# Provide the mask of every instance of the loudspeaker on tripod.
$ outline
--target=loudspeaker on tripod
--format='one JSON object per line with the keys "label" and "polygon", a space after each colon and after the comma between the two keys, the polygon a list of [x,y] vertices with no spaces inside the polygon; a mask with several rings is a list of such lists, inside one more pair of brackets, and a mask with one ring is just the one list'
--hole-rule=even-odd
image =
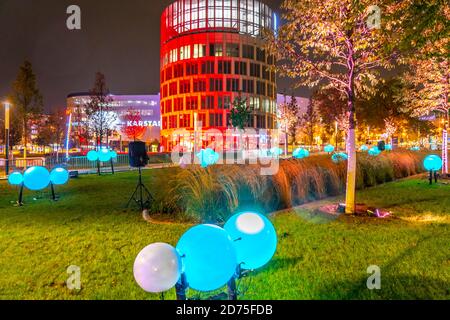
{"label": "loudspeaker on tripod", "polygon": [[131,142],[129,145],[129,163],[131,167],[133,167],[137,168],[144,167],[148,164],[149,160],[149,158],[147,152],[145,143],[140,141],[135,141],[137,142]]}

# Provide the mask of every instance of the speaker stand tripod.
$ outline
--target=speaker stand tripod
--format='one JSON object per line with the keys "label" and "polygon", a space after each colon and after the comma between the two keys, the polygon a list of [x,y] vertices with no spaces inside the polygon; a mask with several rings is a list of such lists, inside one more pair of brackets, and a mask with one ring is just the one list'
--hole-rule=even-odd
{"label": "speaker stand tripod", "polygon": [[139,177],[138,184],[133,194],[127,204],[127,208],[129,207],[131,202],[133,201],[138,204],[138,205],[142,211],[149,208],[150,204],[152,203],[154,199],[153,197],[145,185],[143,184],[142,179],[142,171],[140,166],[139,168]]}

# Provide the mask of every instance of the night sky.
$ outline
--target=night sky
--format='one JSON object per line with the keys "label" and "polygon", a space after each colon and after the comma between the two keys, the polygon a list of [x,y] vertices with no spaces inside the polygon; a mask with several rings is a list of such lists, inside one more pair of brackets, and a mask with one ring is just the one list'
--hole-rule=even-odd
{"label": "night sky", "polygon": [[[88,91],[93,85],[95,72],[100,71],[105,74],[110,91],[116,94],[153,94],[159,92],[159,60],[160,16],[163,10],[173,0],[0,0],[0,99],[7,95],[16,76],[20,65],[24,59],[29,59],[32,63],[38,79],[38,84],[44,99],[46,111],[65,107],[66,96],[70,93]],[[66,8],[73,4],[80,5],[82,13],[82,30],[69,31],[66,26],[67,15]],[[278,12],[281,0],[266,0],[269,5]],[[278,91],[289,90],[289,81],[280,80]]]}

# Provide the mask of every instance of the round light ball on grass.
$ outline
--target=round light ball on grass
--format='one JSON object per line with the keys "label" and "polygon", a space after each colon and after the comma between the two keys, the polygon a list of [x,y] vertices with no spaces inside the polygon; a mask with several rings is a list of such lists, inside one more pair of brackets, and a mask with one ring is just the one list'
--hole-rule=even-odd
{"label": "round light ball on grass", "polygon": [[59,167],[53,169],[50,174],[50,181],[55,185],[63,185],[67,183],[69,179],[69,173],[66,169]]}
{"label": "round light ball on grass", "polygon": [[103,162],[107,162],[111,160],[111,154],[109,150],[105,148],[99,151],[98,154],[99,161]]}
{"label": "round light ball on grass", "polygon": [[335,147],[331,145],[328,145],[324,147],[324,151],[328,153],[334,152],[335,148]]}
{"label": "round light ball on grass", "polygon": [[95,161],[97,161],[99,158],[98,154],[96,150],[92,150],[87,153],[87,159],[92,162]]}
{"label": "round light ball on grass", "polygon": [[368,151],[368,153],[371,157],[372,156],[376,157],[377,156],[381,154],[381,152],[377,146],[373,147]]}
{"label": "round light ball on grass", "polygon": [[23,182],[23,177],[22,173],[18,172],[14,172],[10,174],[8,178],[8,181],[10,185],[21,185]]}
{"label": "round light ball on grass", "polygon": [[46,188],[50,183],[50,174],[48,170],[44,167],[34,166],[36,167],[31,167],[25,171],[24,175],[23,176],[24,180],[24,184],[26,188],[32,191],[38,191]]}
{"label": "round light ball on grass", "polygon": [[271,222],[264,216],[260,214],[252,212],[244,212],[235,215],[229,219],[225,225],[225,229],[228,233],[233,241],[237,254],[237,260],[242,269],[251,270],[261,268],[269,262],[275,254],[277,246],[277,237],[275,229]]}
{"label": "round light ball on grass", "polygon": [[301,148],[297,148],[293,153],[293,157],[297,159],[303,159],[309,157],[310,154],[308,150]]}
{"label": "round light ball on grass", "polygon": [[182,259],[183,269],[189,287],[198,291],[210,291],[218,289],[225,285],[233,276],[236,272],[237,264],[236,250],[232,241],[228,233],[223,229],[217,226],[211,225],[198,225],[188,230],[180,239],[176,247]]}
{"label": "round light ball on grass", "polygon": [[156,293],[164,292],[174,287],[180,278],[181,274],[181,259],[176,249],[168,244],[162,243],[154,243],[144,248],[138,255],[135,260],[133,269],[135,279],[139,286],[147,292]]}
{"label": "round light ball on grass", "polygon": [[430,155],[425,158],[423,163],[424,167],[427,171],[432,171],[430,170],[437,171],[438,171],[442,169],[442,160],[439,156],[435,155]]}

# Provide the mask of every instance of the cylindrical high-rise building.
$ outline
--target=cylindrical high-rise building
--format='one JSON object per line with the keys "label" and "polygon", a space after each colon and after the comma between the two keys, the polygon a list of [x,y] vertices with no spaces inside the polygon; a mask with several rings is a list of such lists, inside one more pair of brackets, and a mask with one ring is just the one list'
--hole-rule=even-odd
{"label": "cylindrical high-rise building", "polygon": [[[234,100],[240,93],[254,111],[249,121],[249,127],[257,129],[275,129],[276,113],[276,74],[268,68],[275,63],[274,58],[264,51],[263,29],[275,29],[276,19],[272,10],[260,0],[177,0],[163,11],[161,22],[161,103],[162,125],[161,141],[166,150],[170,151],[176,144],[188,149],[192,149],[195,121],[201,122],[201,130],[218,129],[223,132],[230,127],[230,109]],[[186,129],[192,137],[185,137],[173,134],[176,129]]]}

